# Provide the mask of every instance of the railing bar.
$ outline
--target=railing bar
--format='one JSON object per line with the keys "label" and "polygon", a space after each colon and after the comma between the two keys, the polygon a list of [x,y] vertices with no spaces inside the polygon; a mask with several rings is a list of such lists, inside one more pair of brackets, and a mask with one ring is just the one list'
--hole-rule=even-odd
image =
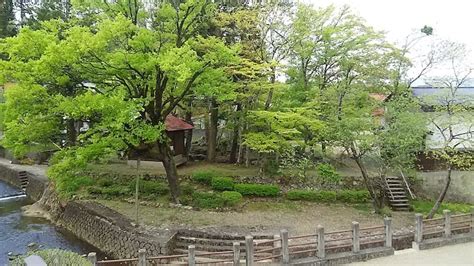
{"label": "railing bar", "polygon": [[385,241],[385,239],[378,239],[380,240],[376,240],[364,242],[361,241],[360,244],[361,245],[367,244],[380,243]]}
{"label": "railing bar", "polygon": [[374,226],[370,227],[360,228],[360,231],[363,231],[375,229],[383,229],[384,227],[384,225],[380,225],[378,226]]}
{"label": "railing bar", "polygon": [[272,247],[274,248],[270,248],[258,250],[255,251],[255,254],[261,253],[269,251],[272,251],[277,250],[282,248],[280,247]]}
{"label": "railing bar", "polygon": [[469,226],[459,227],[455,228],[451,228],[451,231],[455,230],[459,230],[470,229],[471,228],[470,224]]}
{"label": "railing bar", "polygon": [[444,231],[444,229],[440,230],[436,230],[425,232],[423,232],[423,235],[430,235],[434,234],[443,233]]}
{"label": "railing bar", "polygon": [[317,241],[313,241],[315,242],[310,242],[299,244],[295,244],[287,246],[290,248],[301,247],[312,245],[318,244],[317,243]]}
{"label": "railing bar", "polygon": [[295,236],[287,238],[290,240],[295,239],[307,238],[312,237],[317,237],[317,234],[310,234],[312,235],[307,235]]}
{"label": "railing bar", "polygon": [[260,242],[256,242],[255,244],[256,246],[264,244],[276,242],[281,241],[281,239],[279,238],[275,239],[267,240]]}
{"label": "railing bar", "polygon": [[197,256],[214,255],[220,255],[229,254],[233,254],[233,251],[222,251],[220,252],[205,252],[201,253],[197,252],[194,254]]}
{"label": "railing bar", "polygon": [[303,250],[292,252],[290,252],[290,255],[294,255],[303,253],[316,252],[317,252],[317,249],[306,249],[308,250]]}
{"label": "railing bar", "polygon": [[223,260],[209,261],[203,262],[205,261],[196,261],[196,264],[209,264],[220,263],[224,263],[228,262],[231,263],[233,262],[233,258],[232,260],[226,259],[228,260]]}
{"label": "railing bar", "polygon": [[469,220],[465,220],[467,221],[457,221],[451,222],[451,225],[456,224],[470,223],[469,224],[472,222]]}
{"label": "railing bar", "polygon": [[361,235],[358,237],[363,238],[374,237],[378,237],[385,236],[385,233],[380,232],[380,233],[369,234],[365,235]]}
{"label": "railing bar", "polygon": [[325,240],[326,244],[328,242],[343,241],[347,240],[351,240],[353,239],[352,236],[350,237],[341,238],[335,239],[327,239]]}
{"label": "railing bar", "polygon": [[133,258],[129,259],[121,259],[111,260],[107,260],[97,261],[97,263],[112,263],[123,262],[138,261],[138,258]]}
{"label": "railing bar", "polygon": [[259,261],[271,259],[280,257],[283,255],[279,254],[281,255],[275,255],[262,258],[255,259],[254,261]]}
{"label": "railing bar", "polygon": [[325,248],[326,250],[331,249],[343,248],[348,247],[352,247],[352,243],[350,244],[342,245],[338,245],[326,246]]}
{"label": "railing bar", "polygon": [[181,258],[189,256],[187,254],[183,254],[181,255],[174,255],[162,256],[150,257],[146,258],[149,260],[162,259],[166,259]]}
{"label": "railing bar", "polygon": [[438,218],[429,219],[425,219],[424,218],[423,223],[427,223],[435,221],[444,220],[444,217],[440,217]]}
{"label": "railing bar", "polygon": [[352,229],[347,229],[349,230],[344,230],[329,232],[325,233],[325,235],[337,234],[344,233],[352,233]]}
{"label": "railing bar", "polygon": [[472,216],[471,215],[470,213],[465,213],[467,214],[462,214],[452,215],[451,218],[462,217]]}

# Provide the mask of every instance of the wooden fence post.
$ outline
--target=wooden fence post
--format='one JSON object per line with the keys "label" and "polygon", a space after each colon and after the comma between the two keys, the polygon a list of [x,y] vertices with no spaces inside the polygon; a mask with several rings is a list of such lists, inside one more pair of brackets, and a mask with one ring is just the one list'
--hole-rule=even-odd
{"label": "wooden fence post", "polygon": [[240,242],[234,242],[233,245],[233,266],[240,265]]}
{"label": "wooden fence post", "polygon": [[392,247],[393,234],[392,227],[392,219],[388,217],[386,217],[384,218],[385,232],[385,247]]}
{"label": "wooden fence post", "polygon": [[352,252],[357,253],[360,251],[360,243],[359,228],[359,223],[355,221],[353,221],[352,224],[352,239],[353,245]]}
{"label": "wooden fence post", "polygon": [[195,253],[195,246],[193,245],[189,245],[188,248],[188,265],[191,266],[195,266],[196,262]]}
{"label": "wooden fence post", "polygon": [[146,266],[147,262],[146,259],[146,250],[144,249],[139,249],[138,254],[138,266]]}
{"label": "wooden fence post", "polygon": [[416,213],[415,216],[415,241],[418,245],[419,244],[422,242],[423,236],[423,218],[422,214],[418,213]]}
{"label": "wooden fence post", "polygon": [[91,266],[96,266],[97,264],[97,256],[95,252],[90,252],[87,257],[89,262],[93,265]]}
{"label": "wooden fence post", "polygon": [[247,236],[245,237],[246,253],[246,266],[253,266],[254,258],[254,252],[253,237],[251,236]]}
{"label": "wooden fence post", "polygon": [[317,230],[317,257],[321,258],[325,258],[325,240],[324,231],[324,227],[320,225],[318,225]]}
{"label": "wooden fence post", "polygon": [[282,258],[282,263],[284,264],[288,264],[289,262],[289,252],[288,235],[288,231],[285,229],[284,229],[280,231],[281,244]]}
{"label": "wooden fence post", "polygon": [[447,238],[451,237],[451,214],[450,210],[443,210],[444,218],[444,236]]}

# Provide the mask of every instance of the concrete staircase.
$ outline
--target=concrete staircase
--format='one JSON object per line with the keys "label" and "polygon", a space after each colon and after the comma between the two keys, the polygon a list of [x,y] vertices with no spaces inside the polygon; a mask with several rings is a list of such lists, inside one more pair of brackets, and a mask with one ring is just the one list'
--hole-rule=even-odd
{"label": "concrete staircase", "polygon": [[28,185],[29,181],[28,179],[28,175],[26,171],[21,171],[19,172],[18,173],[18,178],[20,182],[20,188],[25,192]]}
{"label": "concrete staircase", "polygon": [[409,205],[409,201],[403,182],[400,177],[392,176],[386,176],[385,179],[387,193],[392,210],[397,211],[409,211],[410,207]]}

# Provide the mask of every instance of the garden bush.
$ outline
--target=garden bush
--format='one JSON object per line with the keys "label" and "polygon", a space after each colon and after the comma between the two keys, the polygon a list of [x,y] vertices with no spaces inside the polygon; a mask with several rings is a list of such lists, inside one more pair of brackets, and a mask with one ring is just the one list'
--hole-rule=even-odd
{"label": "garden bush", "polygon": [[237,184],[234,186],[234,190],[245,196],[269,197],[275,197],[279,195],[280,191],[279,187],[275,185],[259,184]]}
{"label": "garden bush", "polygon": [[366,190],[342,190],[337,193],[337,200],[342,202],[349,203],[363,203],[369,201],[371,197],[370,196],[369,192]]}
{"label": "garden bush", "polygon": [[225,201],[223,197],[219,194],[218,193],[206,192],[197,192],[193,193],[193,205],[196,207],[207,209],[221,208],[225,206]]}
{"label": "garden bush", "polygon": [[189,196],[193,194],[195,190],[195,187],[188,183],[182,183],[180,186],[181,192],[183,196]]}
{"label": "garden bush", "polygon": [[332,202],[336,200],[336,192],[332,191],[326,191],[322,190],[318,191],[314,190],[292,190],[287,193],[287,198],[291,200],[300,200],[318,202]]}
{"label": "garden bush", "polygon": [[[165,195],[169,193],[169,188],[167,184],[163,182],[158,181],[146,180],[140,180],[139,183],[139,192],[140,194],[151,195]],[[136,180],[133,180],[129,182],[129,186],[130,190],[134,192],[136,188]]]}
{"label": "garden bush", "polygon": [[217,177],[218,175],[216,172],[212,171],[197,171],[192,174],[192,180],[196,181],[196,182],[208,185],[212,185],[211,184],[213,177]]}
{"label": "garden bush", "polygon": [[213,190],[222,191],[230,191],[234,189],[234,182],[232,178],[228,177],[213,177],[212,179],[211,186]]}
{"label": "garden bush", "polygon": [[336,185],[341,181],[341,177],[334,167],[331,165],[326,163],[322,163],[317,166],[316,170],[319,177],[321,179],[321,183],[325,186],[332,186]]}
{"label": "garden bush", "polygon": [[233,207],[237,205],[242,199],[242,195],[238,192],[234,191],[225,191],[221,193],[221,196],[224,200],[226,206],[229,207]]}

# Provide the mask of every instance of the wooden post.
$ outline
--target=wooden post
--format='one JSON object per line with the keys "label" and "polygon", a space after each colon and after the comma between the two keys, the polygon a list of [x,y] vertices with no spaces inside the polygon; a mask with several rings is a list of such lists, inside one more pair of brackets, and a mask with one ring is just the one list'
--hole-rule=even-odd
{"label": "wooden post", "polygon": [[196,265],[195,256],[195,246],[193,245],[189,245],[188,248],[188,265],[190,266],[194,266]]}
{"label": "wooden post", "polygon": [[96,266],[97,264],[97,256],[95,252],[90,252],[87,257],[88,261],[93,265],[91,266]]}
{"label": "wooden post", "polygon": [[253,266],[254,258],[254,254],[253,237],[251,236],[246,236],[245,240],[246,250],[246,266]]}
{"label": "wooden post", "polygon": [[[274,239],[279,239],[279,241],[277,241],[273,242],[273,248],[274,246],[275,250],[273,250],[272,255],[275,255],[282,254],[281,249],[282,245],[282,241],[280,236],[278,235],[274,235]],[[271,261],[276,262],[280,261],[279,260],[279,258],[275,258]]]}
{"label": "wooden post", "polygon": [[451,214],[450,210],[443,210],[444,218],[444,236],[447,238],[451,237]]}
{"label": "wooden post", "polygon": [[240,265],[240,242],[234,242],[233,245],[233,266]]}
{"label": "wooden post", "polygon": [[284,264],[288,264],[289,262],[289,252],[288,235],[288,231],[284,229],[280,231],[281,245],[282,259],[282,263]]}
{"label": "wooden post", "polygon": [[388,217],[386,217],[384,218],[385,232],[385,247],[392,247],[393,232],[392,229],[392,219]]}
{"label": "wooden post", "polygon": [[139,249],[138,254],[138,266],[145,266],[147,265],[146,256],[146,250],[144,249]]}
{"label": "wooden post", "polygon": [[317,257],[321,258],[325,258],[325,244],[324,229],[325,228],[320,225],[318,225],[317,230]]}
{"label": "wooden post", "polygon": [[422,242],[423,236],[423,218],[422,214],[418,213],[416,214],[415,215],[415,242],[418,244]]}
{"label": "wooden post", "polygon": [[360,251],[360,244],[359,227],[359,223],[354,221],[352,223],[352,239],[353,245],[352,252],[357,253]]}

